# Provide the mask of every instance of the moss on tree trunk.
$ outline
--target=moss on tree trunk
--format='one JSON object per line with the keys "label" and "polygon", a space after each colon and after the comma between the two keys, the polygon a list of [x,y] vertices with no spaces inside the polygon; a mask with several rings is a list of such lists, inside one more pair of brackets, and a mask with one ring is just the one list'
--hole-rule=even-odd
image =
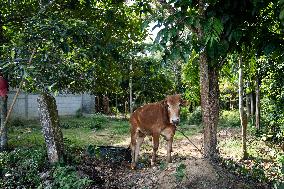
{"label": "moss on tree trunk", "polygon": [[44,136],[48,154],[49,161],[50,163],[54,163],[58,162],[64,158],[64,150],[63,137],[62,132],[59,125],[59,120],[56,102],[54,97],[48,94],[44,93],[39,96],[37,100],[38,102],[38,107],[40,120],[42,127],[42,131]]}

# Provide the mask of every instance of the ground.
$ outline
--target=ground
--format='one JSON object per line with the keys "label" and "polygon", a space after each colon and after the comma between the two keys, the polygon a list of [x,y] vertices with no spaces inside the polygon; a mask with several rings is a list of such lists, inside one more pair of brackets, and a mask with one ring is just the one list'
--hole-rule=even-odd
{"label": "ground", "polygon": [[[265,184],[257,183],[240,177],[233,174],[228,170],[223,167],[217,162],[210,162],[202,157],[202,154],[185,138],[181,138],[174,141],[173,148],[173,162],[167,165],[165,162],[166,156],[165,143],[161,138],[160,147],[158,153],[158,161],[157,166],[153,167],[149,165],[151,153],[151,141],[146,139],[142,147],[138,168],[137,170],[131,170],[129,162],[125,161],[99,161],[86,155],[85,158],[85,166],[81,167],[83,172],[87,172],[95,180],[99,180],[98,184],[91,187],[104,188],[129,188],[138,189],[142,188],[171,189],[177,188],[208,189],[223,189],[232,188],[236,189],[249,188],[270,188]],[[190,136],[190,140],[200,149],[202,148],[202,133],[197,133],[196,135]],[[127,148],[129,144],[130,138],[128,138],[123,142],[113,145]],[[220,132],[219,135],[221,140],[227,139],[225,135],[231,136],[231,132],[227,130],[227,132]]]}
{"label": "ground", "polygon": [[[249,144],[249,152],[251,156],[271,160],[260,164],[254,164],[252,159],[241,163],[241,132],[239,127],[218,128],[218,145],[221,159],[211,162],[204,158],[198,149],[202,149],[202,126],[190,125],[185,122],[179,125],[179,129],[183,131],[190,141],[179,132],[176,132],[173,145],[173,163],[166,164],[166,144],[161,136],[160,145],[158,152],[158,161],[156,167],[151,167],[150,163],[152,148],[151,141],[146,137],[141,149],[138,167],[134,170],[130,169],[130,152],[128,148],[130,142],[129,125],[128,121],[120,119],[101,116],[86,118],[71,118],[61,119],[61,128],[62,126],[66,150],[70,157],[67,163],[76,169],[77,175],[83,178],[88,178],[93,181],[88,188],[96,188],[101,189],[118,188],[125,189],[129,188],[138,189],[142,188],[173,189],[187,188],[200,189],[225,189],[229,188],[242,189],[258,188],[261,189],[270,188],[266,180],[256,179],[250,179],[253,174],[250,170],[261,171],[262,165],[267,166],[272,171],[269,174],[280,180],[281,174],[276,174],[279,167],[270,165],[276,162],[274,150],[262,143],[254,144],[252,143],[261,141],[252,139]],[[40,130],[39,122],[33,122],[23,123],[19,122],[14,122],[10,130],[10,148],[31,147],[35,145],[44,145],[44,140]],[[40,174],[47,187],[52,180],[51,174],[49,169],[45,169]],[[245,169],[234,164],[235,162],[244,164],[251,169]],[[233,159],[232,164],[228,167],[224,160]],[[264,176],[258,172],[253,177]],[[242,170],[245,174],[237,174]]]}

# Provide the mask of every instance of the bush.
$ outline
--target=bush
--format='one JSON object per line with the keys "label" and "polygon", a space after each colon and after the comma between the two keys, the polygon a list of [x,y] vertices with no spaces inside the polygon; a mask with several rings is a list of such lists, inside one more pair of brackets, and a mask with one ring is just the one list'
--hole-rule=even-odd
{"label": "bush", "polygon": [[188,108],[184,107],[181,107],[180,116],[180,118],[182,122],[187,120],[189,113],[189,112]]}
{"label": "bush", "polygon": [[284,130],[277,124],[270,124],[272,123],[268,124],[267,123],[266,127],[262,128],[260,131],[256,132],[256,136],[260,136],[263,141],[271,142],[275,144],[282,145],[283,145],[284,137]]}
{"label": "bush", "polygon": [[52,184],[53,188],[70,189],[86,188],[87,186],[91,184],[92,181],[90,180],[86,177],[80,178],[82,177],[78,176],[75,168],[71,166],[56,166],[53,171],[52,178],[53,176],[53,182]]}
{"label": "bush", "polygon": [[81,108],[80,108],[76,111],[75,116],[77,118],[83,117],[83,112]]}
{"label": "bush", "polygon": [[86,128],[95,129],[97,130],[102,128],[106,126],[105,125],[109,123],[109,121],[107,117],[103,115],[99,114],[97,114],[92,117],[80,119],[81,118],[70,118],[62,121],[60,127],[65,129],[78,128]]}
{"label": "bush", "polygon": [[198,125],[200,125],[202,122],[202,118],[201,107],[199,106],[195,108],[193,112],[188,114],[188,120],[189,124]]}
{"label": "bush", "polygon": [[239,112],[237,110],[229,111],[223,110],[225,111],[222,111],[219,122],[219,126],[222,127],[240,127],[241,123],[240,122]]}
{"label": "bush", "polygon": [[103,128],[105,125],[109,123],[109,121],[107,117],[103,115],[99,114],[98,114],[91,119],[93,119],[93,123],[92,126],[91,124],[89,128],[98,130],[99,129]]}
{"label": "bush", "polygon": [[27,188],[33,188],[39,185],[41,181],[39,174],[39,172],[45,168],[47,164],[47,158],[46,151],[45,147],[40,147],[42,148],[28,149],[24,148],[16,149],[10,152],[1,152],[0,155],[0,188],[16,188],[19,186],[24,186]]}
{"label": "bush", "polygon": [[18,118],[14,118],[16,119],[12,119],[9,124],[10,126],[17,127],[23,127],[25,125],[23,121]]}

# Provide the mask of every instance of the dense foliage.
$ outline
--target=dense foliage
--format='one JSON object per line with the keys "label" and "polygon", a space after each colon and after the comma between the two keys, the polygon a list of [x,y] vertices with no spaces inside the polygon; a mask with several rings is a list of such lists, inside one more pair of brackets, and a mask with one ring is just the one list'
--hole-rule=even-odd
{"label": "dense foliage", "polygon": [[[245,109],[248,115],[249,130],[254,141],[263,141],[273,149],[273,161],[278,160],[276,177],[265,175],[262,161],[265,157],[259,152],[255,155],[253,150],[249,151],[250,155],[257,157],[253,164],[243,165],[232,163],[223,163],[229,168],[233,167],[244,175],[249,175],[255,178],[259,176],[261,181],[272,181],[277,188],[282,184],[276,180],[283,175],[284,121],[284,0],[246,0],[242,1],[222,0],[191,0],[126,1],[118,0],[46,0],[36,1],[2,0],[0,4],[0,67],[11,87],[18,87],[23,80],[23,91],[38,93],[46,92],[55,94],[64,92],[75,93],[89,92],[99,97],[108,97],[110,101],[111,113],[128,112],[129,106],[136,108],[145,103],[163,100],[166,94],[181,93],[190,102],[190,106],[181,111],[183,121],[191,125],[199,125],[203,122],[204,130],[212,141],[205,141],[204,144],[210,143],[212,151],[217,151],[217,126],[223,128],[231,127],[236,128],[240,126],[240,120],[237,112],[238,104],[238,61],[243,60]],[[43,173],[49,167],[46,163],[46,155],[43,148],[29,150],[11,147],[11,151],[0,154],[0,165],[1,187],[14,187],[19,184],[32,188],[41,184],[39,172]],[[90,184],[90,180],[76,177],[74,166],[59,166],[53,168],[50,177],[55,187],[64,187],[76,181],[76,188]],[[63,121],[60,126],[64,129],[84,129],[96,132],[112,124],[105,116],[98,116],[86,121],[81,121],[82,112],[78,111],[79,121]],[[260,128],[256,127],[256,105],[258,90],[260,88]],[[183,179],[185,167],[181,164],[177,169],[177,179]],[[126,132],[125,123],[118,122],[116,127],[124,126],[117,131],[120,135]],[[147,37],[155,29],[159,30],[155,39],[149,41]],[[17,124],[24,125],[19,120]]]}

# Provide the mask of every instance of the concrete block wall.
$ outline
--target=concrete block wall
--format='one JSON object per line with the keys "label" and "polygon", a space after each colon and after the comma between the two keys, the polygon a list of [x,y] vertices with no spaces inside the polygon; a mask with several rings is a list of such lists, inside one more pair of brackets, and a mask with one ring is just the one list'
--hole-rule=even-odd
{"label": "concrete block wall", "polygon": [[[84,112],[89,113],[94,111],[95,103],[94,99],[96,98],[92,95],[85,93],[83,94],[60,94],[57,96],[55,96],[58,112],[60,116],[70,116],[75,115],[77,110],[82,109],[83,111]],[[11,117],[12,118],[30,119],[34,119],[39,117],[38,112],[38,105],[37,100],[38,94],[22,93],[20,93],[17,99],[12,112]],[[9,110],[16,92],[15,90],[10,90],[8,96],[8,110]]]}

